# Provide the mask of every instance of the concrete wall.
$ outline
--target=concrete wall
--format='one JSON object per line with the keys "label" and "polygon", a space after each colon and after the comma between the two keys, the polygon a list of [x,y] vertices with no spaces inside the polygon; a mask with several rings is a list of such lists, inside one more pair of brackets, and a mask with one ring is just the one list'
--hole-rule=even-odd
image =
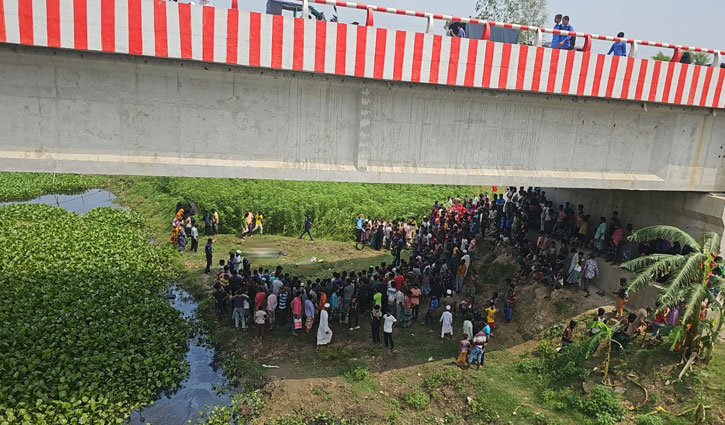
{"label": "concrete wall", "polygon": [[649,105],[647,109],[629,102],[384,82],[286,71],[275,71],[172,60],[0,45],[0,170],[125,174],[241,177],[275,179],[491,185],[525,185],[608,189],[725,191],[725,118],[700,108]]}
{"label": "concrete wall", "polygon": [[[614,211],[618,211],[623,223],[632,223],[635,229],[658,224],[672,225],[684,230],[700,242],[705,231],[714,231],[722,236],[721,246],[725,246],[725,194],[684,192],[641,192],[618,190],[601,190],[557,189],[545,188],[547,198],[558,204],[569,202],[575,207],[583,203],[586,213],[591,215],[591,225],[595,226],[599,221],[599,217],[606,217],[608,221]],[[599,258],[601,276],[593,283],[609,295],[618,289],[620,277],[630,278],[632,274],[616,266],[606,264]],[[652,287],[632,295],[628,304],[631,309],[653,305],[658,291]]]}

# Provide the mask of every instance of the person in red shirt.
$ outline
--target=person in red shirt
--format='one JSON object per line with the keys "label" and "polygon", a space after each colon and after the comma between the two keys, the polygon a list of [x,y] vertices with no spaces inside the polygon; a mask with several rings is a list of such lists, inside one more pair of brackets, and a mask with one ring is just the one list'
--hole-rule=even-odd
{"label": "person in red shirt", "polygon": [[319,309],[320,311],[324,309],[325,304],[327,304],[327,294],[323,291],[322,290],[319,296]]}
{"label": "person in red shirt", "polygon": [[256,312],[261,307],[266,307],[267,302],[266,297],[267,299],[265,292],[260,290],[255,296],[254,300],[255,306],[254,311]]}
{"label": "person in red shirt", "polygon": [[400,291],[402,287],[402,285],[404,281],[404,277],[401,271],[398,271],[395,277],[394,278],[395,286],[398,291]]}

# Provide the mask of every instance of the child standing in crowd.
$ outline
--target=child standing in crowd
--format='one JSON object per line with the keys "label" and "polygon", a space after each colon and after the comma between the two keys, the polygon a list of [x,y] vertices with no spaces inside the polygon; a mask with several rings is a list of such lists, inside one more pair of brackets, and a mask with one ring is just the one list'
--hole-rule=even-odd
{"label": "child standing in crowd", "polygon": [[[495,315],[498,310],[497,309],[495,305],[495,301],[491,300],[489,307],[486,308],[485,311],[487,315],[487,323],[488,325],[492,330],[495,329]],[[491,336],[493,336],[491,331]]]}
{"label": "child standing in crowd", "polygon": [[456,363],[457,366],[463,368],[466,364],[467,359],[469,351],[471,347],[471,343],[468,339],[468,335],[464,334],[462,339],[459,344],[459,351]]}
{"label": "child standing in crowd", "polygon": [[264,329],[267,318],[267,314],[264,310],[264,306],[259,306],[257,310],[254,315],[255,329],[256,329],[255,340],[262,340],[264,336]]}
{"label": "child standing in crowd", "polygon": [[438,300],[436,295],[432,296],[426,316],[426,320],[425,321],[426,325],[428,325],[434,320],[435,320],[436,311],[439,305],[439,301]]}
{"label": "child standing in crowd", "polygon": [[627,291],[625,286],[627,281],[626,278],[620,278],[620,287],[618,291],[613,293],[616,297],[616,318],[620,320],[623,316],[623,312],[624,304],[628,302],[628,298]]}

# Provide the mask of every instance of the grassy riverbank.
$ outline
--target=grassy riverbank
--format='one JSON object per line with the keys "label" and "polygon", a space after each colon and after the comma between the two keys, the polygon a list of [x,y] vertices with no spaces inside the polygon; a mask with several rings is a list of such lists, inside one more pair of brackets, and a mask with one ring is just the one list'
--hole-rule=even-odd
{"label": "grassy riverbank", "polygon": [[[218,207],[230,233],[215,236],[215,260],[227,257],[229,251],[257,252],[252,267],[283,265],[286,272],[309,279],[329,277],[333,271],[361,270],[391,259],[389,253],[357,249],[347,239],[357,209],[369,215],[394,215],[427,210],[433,201],[455,193],[448,187],[257,182],[228,180],[46,175],[0,173],[0,200],[27,199],[49,192],[75,193],[94,187],[107,188],[134,211],[94,212],[81,218],[51,207],[0,207],[1,241],[7,248],[0,257],[0,317],[3,323],[0,357],[0,423],[61,423],[59,414],[70,423],[113,423],[131,408],[152,400],[161,389],[174,387],[182,377],[185,328],[168,304],[158,296],[172,275],[182,274],[182,285],[201,301],[199,309],[211,343],[218,349],[219,361],[230,378],[242,384],[248,392],[239,395],[233,408],[220,407],[207,423],[227,425],[234,416],[257,425],[408,424],[574,424],[689,425],[704,410],[704,424],[725,424],[725,349],[719,344],[711,366],[698,365],[680,381],[676,379],[683,366],[667,341],[651,345],[638,338],[624,353],[612,348],[611,386],[600,386],[603,349],[586,360],[576,349],[557,353],[562,323],[578,317],[577,339],[583,340],[586,320],[599,305],[611,312],[613,300],[564,290],[552,295],[549,288],[521,281],[519,304],[512,325],[497,324],[483,370],[463,372],[453,364],[462,330],[461,317],[454,322],[455,340],[439,340],[440,325],[425,326],[422,316],[411,328],[394,330],[395,354],[371,343],[368,318],[362,316],[359,331],[333,322],[333,343],[317,350],[314,335],[291,336],[286,326],[268,330],[263,343],[253,343],[250,333],[235,329],[229,317],[215,323],[210,297],[212,282],[204,273],[203,239],[198,253],[176,253],[168,242],[170,220],[177,201],[193,200],[199,208]],[[516,267],[505,251],[482,242],[477,251],[478,298],[485,300],[495,291],[503,295],[505,278],[513,276]],[[262,209],[269,222],[266,231],[281,233],[239,240],[235,222],[245,208]],[[315,215],[315,242],[297,239],[298,218],[307,213]],[[281,207],[280,219],[272,206]]]}
{"label": "grassy riverbank", "polygon": [[[612,300],[594,295],[590,297],[566,290],[550,298],[548,288],[525,283],[520,287],[521,297],[514,322],[509,325],[497,324],[483,370],[463,372],[453,364],[462,327],[460,317],[455,322],[456,339],[440,341],[438,324],[425,326],[422,315],[411,328],[394,330],[396,352],[392,353],[370,342],[368,318],[361,318],[361,329],[350,331],[347,326],[333,323],[333,343],[327,348],[315,348],[315,334],[292,337],[286,325],[266,332],[264,343],[254,342],[250,333],[235,329],[229,319],[214,323],[210,301],[204,307],[204,315],[227,372],[249,389],[256,389],[257,410],[241,409],[257,424],[283,425],[294,424],[580,424],[603,425],[619,423],[642,425],[672,424],[685,425],[693,423],[694,411],[686,412],[701,403],[706,407],[706,424],[722,424],[725,394],[720,383],[725,377],[725,353],[720,345],[713,365],[688,374],[677,383],[679,355],[670,352],[668,343],[641,344],[641,339],[630,345],[625,354],[614,349],[611,372],[612,387],[600,386],[603,349],[586,360],[576,350],[556,354],[563,323],[578,316],[581,323],[576,338],[583,340],[586,321],[599,305],[613,310]],[[478,295],[487,298],[494,290],[503,293],[503,280],[515,271],[506,255],[491,255],[477,263],[479,278]],[[185,262],[191,269],[186,281],[200,297],[208,293],[211,282],[196,271],[202,263],[193,260]],[[331,259],[336,264],[363,264],[379,260],[375,257],[360,259],[360,253],[342,246]],[[312,277],[329,276],[330,271],[317,269],[299,275]],[[292,257],[295,247],[306,253],[311,244],[288,245]],[[334,242],[315,242],[315,249],[324,250],[323,246]],[[279,244],[300,242],[273,238]],[[485,243],[482,252],[493,248]]]}

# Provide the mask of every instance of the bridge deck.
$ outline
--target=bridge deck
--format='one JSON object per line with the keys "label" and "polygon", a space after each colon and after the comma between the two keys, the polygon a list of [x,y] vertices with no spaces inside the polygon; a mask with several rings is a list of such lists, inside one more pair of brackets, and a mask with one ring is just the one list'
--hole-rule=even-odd
{"label": "bridge deck", "polygon": [[725,69],[644,59],[450,37],[430,34],[327,22],[152,0],[0,0],[0,42],[29,45],[221,63],[244,66],[319,73],[383,80],[638,101],[725,109],[724,81]]}

